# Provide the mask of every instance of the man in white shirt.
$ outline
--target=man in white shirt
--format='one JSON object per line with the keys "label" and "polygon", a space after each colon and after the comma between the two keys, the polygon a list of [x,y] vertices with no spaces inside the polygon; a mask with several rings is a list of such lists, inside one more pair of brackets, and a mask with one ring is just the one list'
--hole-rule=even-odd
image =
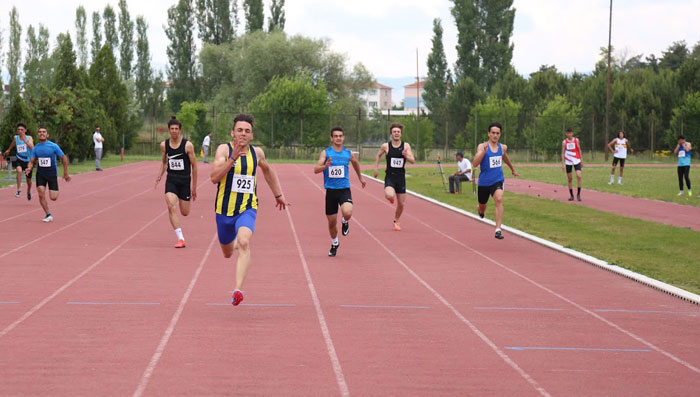
{"label": "man in white shirt", "polygon": [[210,139],[211,133],[210,133],[205,136],[205,137],[202,144],[202,147],[204,159],[203,163],[208,163],[208,158],[210,143]]}
{"label": "man in white shirt", "polygon": [[102,155],[103,145],[104,139],[100,132],[100,127],[98,126],[95,130],[93,136],[95,155],[95,163],[96,171],[103,171],[101,168],[100,163]]}
{"label": "man in white shirt", "polygon": [[458,171],[449,177],[449,187],[450,193],[460,193],[461,189],[461,181],[470,181],[472,176],[472,169],[470,161],[464,157],[462,152],[457,152],[456,157],[458,165]]}

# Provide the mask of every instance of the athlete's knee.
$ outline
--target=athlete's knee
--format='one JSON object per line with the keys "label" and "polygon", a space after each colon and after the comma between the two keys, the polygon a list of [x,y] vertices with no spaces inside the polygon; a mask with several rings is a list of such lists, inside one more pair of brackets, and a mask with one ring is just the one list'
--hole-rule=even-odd
{"label": "athlete's knee", "polygon": [[250,239],[248,238],[238,238],[237,241],[237,247],[239,251],[244,252],[249,250],[250,246]]}

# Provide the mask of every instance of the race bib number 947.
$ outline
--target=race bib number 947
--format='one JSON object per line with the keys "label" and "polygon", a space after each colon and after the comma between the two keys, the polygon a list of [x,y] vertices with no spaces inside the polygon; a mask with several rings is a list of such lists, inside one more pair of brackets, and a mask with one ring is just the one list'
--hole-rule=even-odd
{"label": "race bib number 947", "polygon": [[51,158],[49,157],[40,157],[42,158],[38,158],[38,161],[39,167],[51,167],[52,163],[51,162]]}
{"label": "race bib number 947", "polygon": [[404,159],[402,158],[391,158],[391,160],[390,164],[392,168],[402,168],[404,165]]}
{"label": "race bib number 947", "polygon": [[490,168],[501,168],[502,166],[502,156],[492,156],[494,157],[490,157]]}
{"label": "race bib number 947", "polygon": [[687,155],[686,154],[685,150],[679,150],[678,155],[679,158],[683,158]]}
{"label": "race bib number 947", "polygon": [[345,171],[344,166],[330,166],[328,170],[329,174],[329,178],[345,178]]}
{"label": "race bib number 947", "polygon": [[175,171],[184,170],[184,160],[182,159],[170,159],[169,162],[169,167],[170,169]]}
{"label": "race bib number 947", "polygon": [[254,180],[255,176],[245,175],[234,175],[232,183],[232,191],[239,193],[253,194],[255,185]]}

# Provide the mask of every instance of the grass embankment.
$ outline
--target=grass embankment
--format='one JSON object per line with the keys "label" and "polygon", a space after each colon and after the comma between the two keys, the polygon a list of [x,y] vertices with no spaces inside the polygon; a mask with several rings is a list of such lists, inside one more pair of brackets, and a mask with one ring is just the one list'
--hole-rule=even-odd
{"label": "grass embankment", "polygon": [[[551,200],[520,195],[506,191],[504,198],[505,207],[504,224],[579,251],[700,295],[700,261],[696,244],[700,239],[700,232],[611,214],[601,211]],[[440,176],[436,169],[426,168],[408,168],[407,173],[407,187],[414,191],[476,214],[477,201],[468,184],[462,188],[466,194],[457,195],[446,193]],[[541,170],[522,167],[519,171],[526,177],[535,178],[531,176],[535,173],[543,180],[550,177],[553,184],[557,171],[559,180],[563,177],[560,169]],[[634,188],[635,178],[648,182],[641,169],[630,169],[630,178],[622,181],[630,186],[628,192],[647,191],[641,188]],[[603,173],[597,176],[595,168],[587,169],[588,180],[604,177]],[[491,202],[486,215],[493,219],[493,203]],[[668,169],[655,170],[659,179]],[[627,185],[614,185],[615,189],[626,188]],[[608,188],[607,179],[600,184]]]}

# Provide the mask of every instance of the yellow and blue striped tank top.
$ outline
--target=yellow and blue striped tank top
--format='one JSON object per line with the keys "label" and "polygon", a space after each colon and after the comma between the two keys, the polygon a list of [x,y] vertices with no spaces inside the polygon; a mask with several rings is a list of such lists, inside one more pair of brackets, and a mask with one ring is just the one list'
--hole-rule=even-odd
{"label": "yellow and blue striped tank top", "polygon": [[[243,212],[248,209],[257,209],[258,205],[258,201],[256,192],[257,186],[256,169],[257,171],[257,157],[253,146],[249,144],[249,149],[248,153],[239,157],[234,165],[225,176],[217,185],[217,193],[215,199],[215,209],[216,213],[228,216],[235,216]],[[232,146],[228,142],[229,157],[233,150]]]}

